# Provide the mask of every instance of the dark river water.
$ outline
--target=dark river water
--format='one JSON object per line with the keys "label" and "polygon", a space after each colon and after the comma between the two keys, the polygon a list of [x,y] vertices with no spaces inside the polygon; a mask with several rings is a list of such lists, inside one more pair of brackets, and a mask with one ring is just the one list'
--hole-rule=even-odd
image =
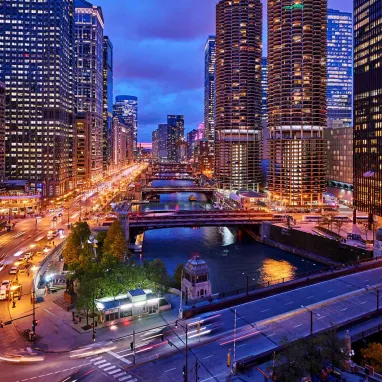
{"label": "dark river water", "polygon": [[[143,246],[142,259],[152,260],[158,257],[164,261],[170,274],[172,274],[178,264],[187,262],[193,255],[200,255],[209,265],[213,292],[224,292],[239,288],[244,288],[246,284],[246,278],[248,274],[251,285],[270,281],[271,282],[285,278],[292,278],[299,274],[322,268],[321,264],[312,262],[284,251],[257,243],[241,229],[225,227],[201,227],[196,229],[188,228],[177,228],[153,230],[146,231]],[[139,206],[142,211],[167,210],[184,210],[209,209],[214,208],[205,195],[194,193],[198,201],[190,202],[188,199],[191,193],[178,192],[171,194],[161,194],[159,202]],[[188,181],[153,181],[153,186],[183,186],[193,184]]]}

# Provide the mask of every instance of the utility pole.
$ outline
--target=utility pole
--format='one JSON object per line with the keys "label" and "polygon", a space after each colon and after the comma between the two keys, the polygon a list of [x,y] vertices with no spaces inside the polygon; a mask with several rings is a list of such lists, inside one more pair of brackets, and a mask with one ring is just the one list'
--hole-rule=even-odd
{"label": "utility pole", "polygon": [[234,369],[236,362],[236,337],[237,319],[237,312],[235,308],[234,317],[234,342],[233,357],[233,361],[231,371],[232,375],[233,374],[235,373]]}
{"label": "utility pole", "polygon": [[136,362],[136,358],[135,347],[135,331],[133,328],[133,363],[135,366]]}
{"label": "utility pole", "polygon": [[186,367],[185,382],[188,382],[188,326],[186,322],[186,329],[185,327],[186,337],[186,351],[185,349],[186,357]]}
{"label": "utility pole", "polygon": [[310,310],[310,334],[312,337],[313,333],[313,312],[314,311]]}
{"label": "utility pole", "polygon": [[180,293],[181,291],[180,299],[179,316],[180,319],[183,319],[183,291],[182,286],[183,274],[183,270],[182,268],[181,275],[181,282]]}
{"label": "utility pole", "polygon": [[35,330],[36,324],[35,307],[36,294],[35,285],[35,278],[33,278],[33,297],[32,301],[33,311],[32,325],[33,337],[33,342],[35,342],[35,340],[36,328]]}
{"label": "utility pole", "polygon": [[195,381],[198,382],[199,378],[198,377],[198,369],[199,367],[197,358],[196,357],[195,370]]}

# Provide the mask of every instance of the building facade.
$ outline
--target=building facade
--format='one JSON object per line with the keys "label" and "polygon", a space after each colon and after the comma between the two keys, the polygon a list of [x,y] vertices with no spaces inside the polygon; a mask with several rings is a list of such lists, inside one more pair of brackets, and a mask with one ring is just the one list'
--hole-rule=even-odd
{"label": "building facade", "polygon": [[327,23],[327,99],[328,127],[336,120],[342,120],[345,126],[352,126],[352,97],[353,75],[353,54],[352,50],[353,44],[353,22],[351,13],[343,12],[337,10],[329,9]]}
{"label": "building facade", "polygon": [[269,0],[268,5],[268,124],[270,130],[269,149],[270,160],[268,178],[268,188],[273,199],[289,205],[321,204],[326,185],[326,158],[327,144],[323,136],[324,130],[327,124],[326,101],[326,40],[327,4],[326,0]]}
{"label": "building facade", "polygon": [[201,173],[209,178],[211,178],[213,174],[214,162],[214,155],[210,152],[209,148],[209,144],[208,140],[204,139],[197,141],[198,149],[198,166],[199,170]]}
{"label": "building facade", "polygon": [[111,134],[112,130],[113,108],[113,46],[109,37],[104,35],[103,52],[103,170],[105,173],[109,169],[111,162]]}
{"label": "building facade", "polygon": [[169,161],[177,162],[181,162],[181,151],[180,149],[184,140],[184,115],[167,115],[167,151],[168,155],[167,156]]}
{"label": "building facade", "polygon": [[268,118],[267,106],[268,94],[268,61],[267,57],[263,57],[262,60],[261,72],[262,74],[261,78],[262,90],[262,106],[261,113],[262,121],[263,121],[267,122]]}
{"label": "building facade", "polygon": [[91,166],[91,119],[89,118],[90,114],[86,112],[84,113],[78,113],[76,117],[76,140],[77,150],[76,148],[77,156],[77,183],[78,187],[83,188],[90,184]]}
{"label": "building facade", "polygon": [[354,7],[354,136],[353,140],[354,160],[354,172],[353,176],[354,188],[354,206],[358,210],[377,215],[382,217],[382,173],[381,169],[382,145],[382,114],[380,110],[382,103],[382,68],[381,61],[382,41],[380,37],[382,33],[382,0],[372,2],[365,0],[354,0]]}
{"label": "building facade", "polygon": [[90,143],[91,147],[90,154],[90,172],[87,177],[90,183],[98,181],[103,176],[103,100],[104,82],[103,72],[104,20],[101,8],[90,3],[84,0],[75,0],[76,54],[76,104],[78,113],[88,113],[88,117],[90,122]]}
{"label": "building facade", "polygon": [[206,42],[205,47],[205,64],[204,87],[204,114],[205,134],[203,138],[208,139],[209,149],[212,155],[214,154],[215,144],[215,105],[216,101],[215,82],[215,75],[216,53],[216,36],[209,36]]}
{"label": "building facade", "polygon": [[11,180],[29,180],[32,191],[42,193],[45,198],[61,196],[76,187],[75,173],[74,138],[74,80],[73,76],[74,60],[73,50],[74,44],[74,7],[73,0],[52,0],[48,2],[27,2],[23,0],[7,0],[1,2],[0,13],[0,22],[2,29],[0,36],[0,81],[5,84],[7,104],[5,110],[6,177]]}
{"label": "building facade", "polygon": [[198,130],[196,129],[194,129],[187,133],[187,146],[188,158],[189,160],[193,160],[194,157],[195,145],[197,138],[198,134]]}
{"label": "building facade", "polygon": [[0,83],[0,179],[2,182],[5,178],[5,117],[6,107],[5,88],[5,84],[1,82]]}
{"label": "building facade", "polygon": [[215,149],[215,176],[219,188],[227,190],[247,189],[252,190],[258,189],[261,179],[261,70],[262,48],[262,6],[260,0],[220,0],[216,7],[216,113],[215,130],[216,134]]}
{"label": "building facade", "polygon": [[118,116],[113,116],[112,133],[112,159],[111,170],[114,171],[122,169],[125,166],[133,161],[133,132],[131,128],[125,124],[124,119]]}
{"label": "building facade", "polygon": [[327,179],[330,186],[345,188],[350,189],[353,183],[353,127],[343,127],[341,128],[325,129],[324,136],[328,143],[327,157],[328,159],[328,166]]}
{"label": "building facade", "polygon": [[134,141],[133,146],[134,156],[138,155],[137,154],[137,144],[138,122],[138,98],[134,96],[126,95],[116,96],[116,101],[113,108],[113,114],[121,117],[124,119],[125,123],[133,132],[133,139]]}

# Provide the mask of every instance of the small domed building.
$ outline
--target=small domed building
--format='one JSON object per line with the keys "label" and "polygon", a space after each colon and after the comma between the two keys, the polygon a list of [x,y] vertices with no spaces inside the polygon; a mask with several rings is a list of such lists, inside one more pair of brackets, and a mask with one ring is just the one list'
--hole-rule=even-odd
{"label": "small domed building", "polygon": [[182,292],[185,298],[186,304],[190,301],[195,301],[201,298],[209,297],[212,293],[212,289],[210,280],[209,275],[209,269],[205,261],[198,256],[194,256],[193,258],[188,261],[184,268],[183,273],[183,277],[181,285]]}

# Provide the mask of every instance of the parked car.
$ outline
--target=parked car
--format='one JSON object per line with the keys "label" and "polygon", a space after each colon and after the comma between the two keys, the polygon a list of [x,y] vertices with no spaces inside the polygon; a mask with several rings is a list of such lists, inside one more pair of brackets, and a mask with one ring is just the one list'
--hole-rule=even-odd
{"label": "parked car", "polygon": [[32,259],[34,255],[34,253],[30,252],[29,252],[24,255],[24,256],[26,260]]}
{"label": "parked car", "polygon": [[9,274],[17,274],[19,269],[19,268],[18,266],[14,266],[10,269]]}

